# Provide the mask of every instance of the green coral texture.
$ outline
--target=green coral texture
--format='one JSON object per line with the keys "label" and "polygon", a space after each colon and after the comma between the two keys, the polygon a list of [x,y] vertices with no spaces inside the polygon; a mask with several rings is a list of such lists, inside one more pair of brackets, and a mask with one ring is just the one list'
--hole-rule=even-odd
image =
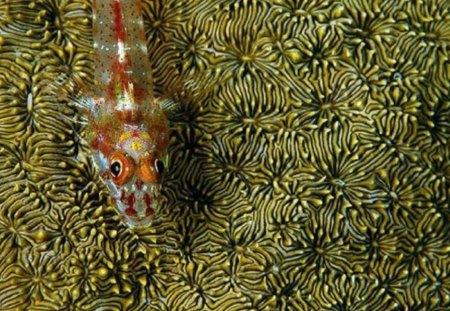
{"label": "green coral texture", "polygon": [[88,155],[80,113],[71,96],[63,96],[52,86],[63,74],[92,83],[95,63],[92,50],[91,2],[84,0],[0,0],[0,310],[10,310],[334,310],[448,310],[450,306],[450,160],[450,2],[446,0],[214,0],[143,0],[143,14],[156,95],[174,97],[181,105],[171,117],[170,169],[164,184],[164,205],[153,228],[132,231],[122,224]]}

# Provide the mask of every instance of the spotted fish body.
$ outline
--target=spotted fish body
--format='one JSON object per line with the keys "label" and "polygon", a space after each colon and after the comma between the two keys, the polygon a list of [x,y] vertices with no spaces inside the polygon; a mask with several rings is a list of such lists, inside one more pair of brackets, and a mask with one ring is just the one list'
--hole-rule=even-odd
{"label": "spotted fish body", "polygon": [[87,115],[88,122],[87,139],[92,149],[94,160],[99,168],[103,180],[110,191],[114,202],[124,222],[132,227],[150,226],[159,209],[161,181],[167,161],[168,126],[166,117],[154,96],[143,23],[142,12],[139,1],[131,0],[93,0],[93,36],[95,56],[95,86],[91,93],[93,94]]}

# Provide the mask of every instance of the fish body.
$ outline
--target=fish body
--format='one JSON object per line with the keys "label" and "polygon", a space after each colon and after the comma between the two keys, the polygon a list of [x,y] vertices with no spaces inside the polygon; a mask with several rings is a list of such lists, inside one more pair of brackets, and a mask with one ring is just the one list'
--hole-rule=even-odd
{"label": "fish body", "polygon": [[93,0],[93,37],[95,56],[95,81],[92,98],[87,114],[87,139],[92,149],[94,160],[100,170],[102,179],[111,192],[112,198],[124,222],[131,227],[150,226],[159,209],[161,182],[167,163],[168,125],[166,116],[160,107],[158,100],[154,97],[141,8],[138,0]]}

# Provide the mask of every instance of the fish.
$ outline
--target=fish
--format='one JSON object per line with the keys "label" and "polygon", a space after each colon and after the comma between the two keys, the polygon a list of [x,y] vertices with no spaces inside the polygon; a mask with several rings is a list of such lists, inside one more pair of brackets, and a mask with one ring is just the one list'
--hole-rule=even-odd
{"label": "fish", "polygon": [[124,223],[132,228],[151,226],[161,207],[161,187],[164,176],[167,170],[168,160],[169,127],[167,115],[159,99],[154,96],[150,62],[146,42],[142,10],[140,1],[132,0],[92,0],[93,20],[93,40],[95,81],[91,87],[89,105],[85,111],[87,123],[85,136],[92,153],[94,164],[98,167],[101,179],[109,190],[113,202]]}

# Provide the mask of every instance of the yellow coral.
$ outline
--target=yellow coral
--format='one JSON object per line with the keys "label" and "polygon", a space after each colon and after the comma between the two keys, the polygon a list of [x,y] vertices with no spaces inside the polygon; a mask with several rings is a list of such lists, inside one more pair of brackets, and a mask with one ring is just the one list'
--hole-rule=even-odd
{"label": "yellow coral", "polygon": [[[449,70],[450,7],[447,0],[406,1],[370,0],[317,1],[295,0],[202,1],[192,0],[142,0],[156,95],[176,95],[181,108],[171,116],[170,172],[164,186],[164,209],[152,228],[142,231],[129,231],[109,204],[108,195],[87,155],[82,119],[67,93],[76,94],[76,84],[66,88],[69,92],[57,92],[49,86],[64,73],[78,83],[91,83],[93,68],[90,40],[90,1],[17,0],[0,2],[0,247],[0,305],[2,310],[99,310],[283,310],[366,309],[370,310],[443,309],[450,308],[449,257],[450,117]],[[133,138],[129,131],[120,140]]]}

